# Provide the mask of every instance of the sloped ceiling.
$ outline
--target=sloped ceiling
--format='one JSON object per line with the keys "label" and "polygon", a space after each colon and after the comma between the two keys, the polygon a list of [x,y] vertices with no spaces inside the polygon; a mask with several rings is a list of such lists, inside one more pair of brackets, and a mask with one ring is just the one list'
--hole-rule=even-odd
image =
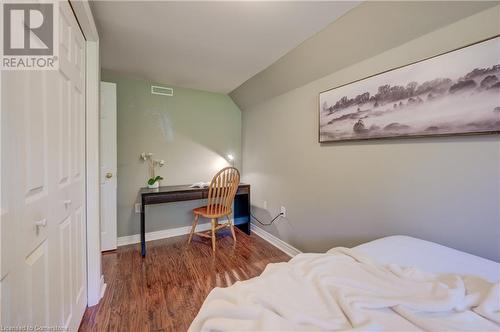
{"label": "sloped ceiling", "polygon": [[267,67],[311,36],[324,28],[359,3],[355,1],[335,2],[320,2],[306,1],[302,2],[240,1],[229,2],[149,1],[92,1],[92,8],[100,34],[101,64],[103,68],[130,74],[153,81],[191,88],[228,93],[256,74]]}
{"label": "sloped ceiling", "polygon": [[303,43],[270,66],[247,81],[229,94],[242,110],[320,78],[369,58],[419,37],[498,4],[498,2],[466,1],[453,2],[449,1],[387,2],[369,1],[358,6]]}

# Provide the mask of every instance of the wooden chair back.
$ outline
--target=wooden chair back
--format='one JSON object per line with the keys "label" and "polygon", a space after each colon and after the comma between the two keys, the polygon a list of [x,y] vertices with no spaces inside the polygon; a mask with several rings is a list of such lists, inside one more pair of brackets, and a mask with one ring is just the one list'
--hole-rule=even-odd
{"label": "wooden chair back", "polygon": [[239,185],[240,179],[240,173],[235,167],[226,167],[219,171],[213,178],[209,187],[208,198],[207,213],[211,215],[225,215],[230,213],[233,201]]}

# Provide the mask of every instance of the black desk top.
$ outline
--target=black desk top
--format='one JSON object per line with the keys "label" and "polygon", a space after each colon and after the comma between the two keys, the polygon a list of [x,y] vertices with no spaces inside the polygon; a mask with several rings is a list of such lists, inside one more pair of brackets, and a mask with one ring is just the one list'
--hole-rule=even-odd
{"label": "black desk top", "polygon": [[[145,187],[141,188],[139,192],[140,195],[144,195],[164,193],[168,193],[191,192],[197,192],[208,191],[208,187],[204,188],[193,188],[189,187],[192,185],[175,185],[173,186],[161,186],[158,188],[153,189]],[[239,188],[244,187],[248,187],[251,185],[243,183],[239,183]]]}

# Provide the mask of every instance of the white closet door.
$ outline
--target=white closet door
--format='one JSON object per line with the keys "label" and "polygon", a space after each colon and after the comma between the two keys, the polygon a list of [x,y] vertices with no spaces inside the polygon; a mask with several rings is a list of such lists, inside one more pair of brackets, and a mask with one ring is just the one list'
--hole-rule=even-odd
{"label": "white closet door", "polygon": [[2,181],[1,266],[0,280],[1,304],[1,326],[64,326],[70,331],[76,331],[86,306],[86,250],[84,158],[85,146],[85,76],[84,39],[68,2],[59,2],[60,67],[59,71],[11,71],[2,73],[2,180],[9,179],[7,183]]}

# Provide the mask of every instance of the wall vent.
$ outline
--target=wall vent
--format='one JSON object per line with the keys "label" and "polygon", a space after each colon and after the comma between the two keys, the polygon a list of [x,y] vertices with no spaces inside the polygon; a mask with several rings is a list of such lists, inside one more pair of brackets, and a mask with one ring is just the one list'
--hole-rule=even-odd
{"label": "wall vent", "polygon": [[151,86],[151,92],[152,94],[168,96],[173,96],[173,88],[164,87],[160,86]]}

